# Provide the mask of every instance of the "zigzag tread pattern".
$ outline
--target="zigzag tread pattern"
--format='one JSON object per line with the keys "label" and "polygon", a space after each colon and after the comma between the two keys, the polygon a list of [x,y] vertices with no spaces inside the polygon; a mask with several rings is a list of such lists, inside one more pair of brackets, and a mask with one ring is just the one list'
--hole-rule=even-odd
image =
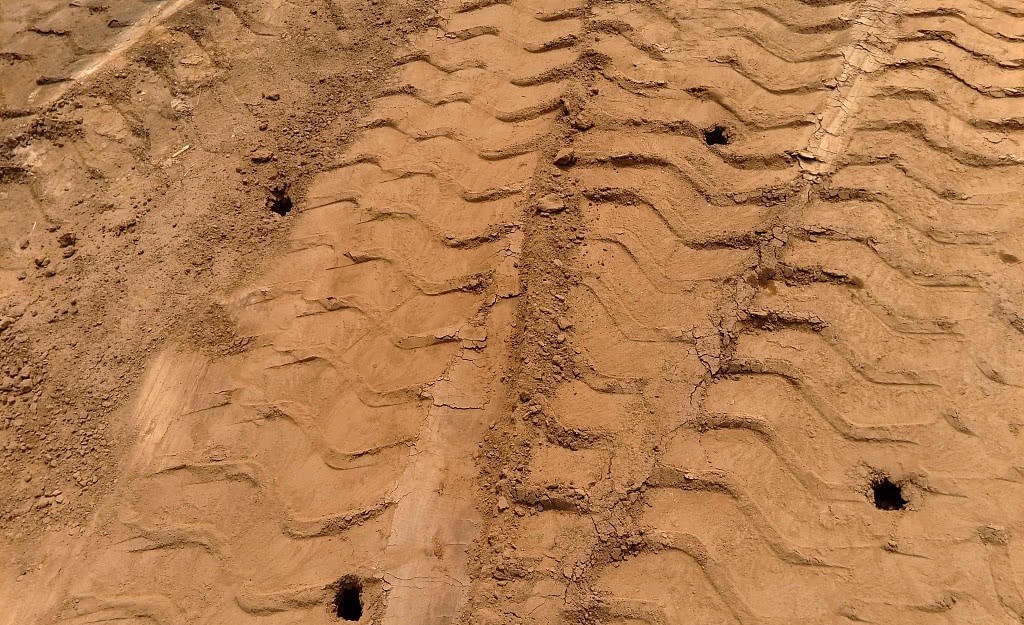
{"label": "zigzag tread pattern", "polygon": [[[114,496],[120,504],[103,507],[86,539],[76,573],[69,573],[65,596],[50,611],[51,622],[79,623],[118,619],[172,624],[334,622],[333,594],[341,580],[360,581],[366,616],[384,624],[451,621],[467,598],[465,555],[475,524],[472,453],[500,403],[500,381],[512,302],[520,290],[515,266],[523,241],[516,213],[537,161],[537,141],[548,126],[558,69],[573,60],[572,53],[547,41],[572,34],[572,20],[553,22],[538,44],[527,13],[519,12],[521,27],[493,28],[454,7],[443,9],[462,36],[438,39],[435,32],[421,33],[395,67],[396,85],[373,101],[361,131],[335,166],[317,176],[297,213],[285,255],[255,281],[231,294],[226,302],[239,334],[250,339],[241,352],[212,358],[170,346],[151,366],[133,413],[140,436]],[[519,97],[493,100],[501,88]]]}
{"label": "zigzag tread pattern", "polygon": [[1019,409],[1024,405],[1022,294],[1020,108],[1021,8],[1006,2],[929,0],[824,2],[749,0],[725,3],[661,0],[652,2],[591,2],[583,14],[583,44],[601,63],[579,82],[584,101],[569,107],[563,179],[578,202],[580,223],[559,341],[571,343],[572,362],[521,415],[537,430],[520,478],[530,486],[505,491],[516,517],[501,522],[489,573],[495,580],[478,580],[475,619],[498,624],[509,613],[537,622],[806,624],[1019,622],[1024,606],[1015,556],[1024,527],[1012,512],[1021,490]]}
{"label": "zigzag tread pattern", "polygon": [[[1022,117],[1019,110],[1024,11],[1007,0],[812,0],[484,1],[446,6],[440,28],[416,39],[343,160],[315,181],[280,267],[231,297],[238,328],[254,340],[244,352],[212,360],[171,350],[155,363],[135,413],[142,436],[120,493],[133,510],[87,547],[88,572],[75,580],[54,621],[76,623],[119,618],[171,623],[331,622],[324,599],[342,574],[355,576],[381,605],[367,620],[382,623],[583,623],[648,624],[1019,623],[1024,617],[1020,569],[1024,380],[1024,239],[1021,235]],[[526,343],[548,357],[551,371],[505,353]],[[504,387],[523,383],[506,366],[531,378],[506,407]],[[168,570],[191,572],[186,582],[166,583]],[[569,285],[550,298],[550,282]]]}

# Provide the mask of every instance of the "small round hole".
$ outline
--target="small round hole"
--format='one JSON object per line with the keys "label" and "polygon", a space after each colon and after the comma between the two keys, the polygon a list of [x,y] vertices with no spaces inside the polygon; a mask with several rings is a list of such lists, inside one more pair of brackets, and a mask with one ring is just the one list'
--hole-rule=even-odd
{"label": "small round hole", "polygon": [[710,146],[713,145],[726,145],[730,143],[731,139],[729,130],[723,126],[718,125],[711,128],[704,130],[703,134],[705,143]]}
{"label": "small round hole", "polygon": [[336,616],[342,620],[352,622],[360,620],[363,614],[362,591],[362,585],[358,581],[344,580],[339,583],[334,600],[333,605]]}
{"label": "small round hole", "polygon": [[902,488],[899,484],[895,483],[888,477],[883,476],[873,480],[871,484],[874,505],[877,509],[891,511],[904,509],[908,502],[903,496]]}
{"label": "small round hole", "polygon": [[285,216],[289,214],[293,207],[293,201],[288,192],[288,187],[282,184],[271,189],[269,197],[267,199],[267,204],[271,211],[280,216]]}

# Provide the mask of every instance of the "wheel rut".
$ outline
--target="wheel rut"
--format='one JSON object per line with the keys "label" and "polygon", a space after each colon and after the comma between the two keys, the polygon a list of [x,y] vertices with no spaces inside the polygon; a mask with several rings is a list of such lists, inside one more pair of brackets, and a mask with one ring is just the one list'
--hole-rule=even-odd
{"label": "wheel rut", "polygon": [[[996,217],[1014,194],[997,177],[1019,178],[1011,130],[986,147],[970,139],[975,130],[951,121],[964,110],[938,84],[955,75],[966,100],[994,106],[1008,93],[972,77],[999,59],[962,55],[967,37],[935,34],[943,9],[925,15],[920,5],[867,1],[816,7],[779,2],[737,2],[728,14],[693,3],[589,3],[570,9],[583,23],[573,50],[587,60],[566,88],[556,143],[545,156],[552,165],[538,172],[538,205],[526,213],[521,297],[512,359],[517,407],[490,432],[481,461],[487,503],[494,516],[475,552],[475,580],[466,622],[743,623],[919,622],[985,618],[1014,622],[1019,591],[1006,584],[1005,560],[985,550],[991,528],[1013,524],[993,498],[999,475],[1015,467],[1016,430],[999,407],[1020,405],[1008,372],[987,369],[995,361],[1016,370],[984,335],[1017,344],[1018,332],[1003,322],[1010,275],[995,259],[995,248],[1012,244],[1015,225]],[[912,582],[897,570],[914,560]],[[965,376],[988,389],[969,392]],[[921,207],[938,200],[943,216]],[[967,483],[987,483],[984,496]],[[993,400],[965,406],[989,392]]]}
{"label": "wheel rut", "polygon": [[144,432],[118,486],[119,509],[102,512],[52,613],[54,623],[116,618],[188,623],[335,622],[340,619],[389,624],[640,623],[762,624],[1019,622],[1022,607],[1014,557],[1023,528],[1018,520],[1022,333],[1020,169],[1011,50],[989,40],[1022,25],[1016,10],[996,2],[734,0],[715,7],[699,1],[510,0],[440,4],[434,27],[413,36],[343,159],[320,175],[297,207],[287,254],[267,273],[227,298],[244,350],[212,358],[168,349],[137,402]]}
{"label": "wheel rut", "polygon": [[900,17],[898,0],[871,0],[863,3],[852,20],[851,36],[852,41],[843,52],[845,60],[841,73],[826,85],[834,91],[821,114],[818,130],[813,134],[806,151],[809,156],[808,169],[817,174],[829,173],[831,163],[844,153],[850,125],[856,120],[867,88],[862,76],[881,69],[891,62],[893,49],[897,42],[897,27]]}

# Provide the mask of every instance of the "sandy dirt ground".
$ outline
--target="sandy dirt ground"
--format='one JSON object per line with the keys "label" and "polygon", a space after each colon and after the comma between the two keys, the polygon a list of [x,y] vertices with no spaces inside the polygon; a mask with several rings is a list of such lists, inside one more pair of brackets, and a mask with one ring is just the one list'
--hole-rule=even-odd
{"label": "sandy dirt ground", "polygon": [[155,624],[596,625],[1011,625],[1024,619],[1024,5],[1005,0],[0,0],[0,624]]}

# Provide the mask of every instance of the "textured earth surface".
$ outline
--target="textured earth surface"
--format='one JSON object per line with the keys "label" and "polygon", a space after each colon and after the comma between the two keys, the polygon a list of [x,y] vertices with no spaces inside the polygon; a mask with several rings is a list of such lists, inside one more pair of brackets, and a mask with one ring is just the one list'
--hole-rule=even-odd
{"label": "textured earth surface", "polygon": [[5,1],[0,12],[0,618],[12,624],[551,624],[668,625],[1003,624],[1024,623],[1024,8],[1010,0],[323,0]]}

